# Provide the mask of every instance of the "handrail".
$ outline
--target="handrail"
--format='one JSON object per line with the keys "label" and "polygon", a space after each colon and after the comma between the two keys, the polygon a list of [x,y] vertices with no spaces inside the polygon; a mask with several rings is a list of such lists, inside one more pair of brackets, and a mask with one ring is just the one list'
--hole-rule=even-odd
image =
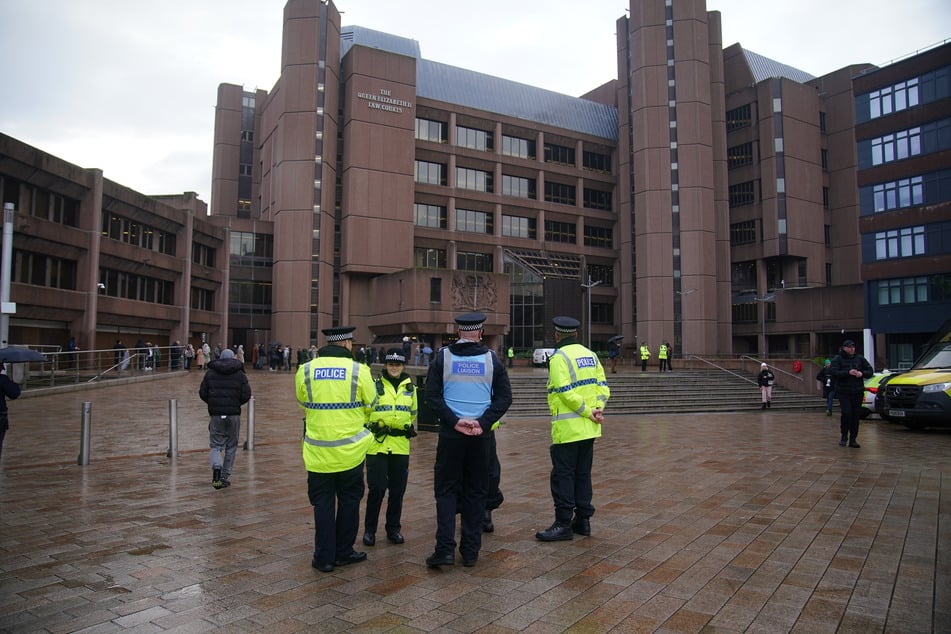
{"label": "handrail", "polygon": [[688,359],[695,359],[707,364],[724,372],[728,373],[754,385],[757,385],[756,381],[752,380],[747,377],[734,372],[696,355],[690,354],[683,358]]}
{"label": "handrail", "polygon": [[[798,380],[801,382],[803,381],[803,377],[786,371],[778,367],[771,365],[767,363],[772,370],[781,372],[782,373]],[[760,364],[765,363],[765,361],[761,361],[755,358],[748,355],[742,355],[738,358],[750,360]]]}
{"label": "handrail", "polygon": [[92,383],[111,371],[123,365],[130,365],[136,357],[140,356],[144,357],[145,355],[141,353],[136,353],[130,355],[119,362],[97,374],[87,381],[87,383]]}

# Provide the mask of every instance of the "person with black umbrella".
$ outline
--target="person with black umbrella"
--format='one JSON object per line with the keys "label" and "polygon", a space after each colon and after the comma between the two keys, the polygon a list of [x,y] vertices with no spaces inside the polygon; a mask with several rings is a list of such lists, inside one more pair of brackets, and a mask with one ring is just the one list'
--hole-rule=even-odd
{"label": "person with black umbrella", "polygon": [[7,376],[6,363],[0,363],[0,455],[2,455],[3,440],[9,427],[6,398],[15,399],[19,397],[21,392],[19,385]]}

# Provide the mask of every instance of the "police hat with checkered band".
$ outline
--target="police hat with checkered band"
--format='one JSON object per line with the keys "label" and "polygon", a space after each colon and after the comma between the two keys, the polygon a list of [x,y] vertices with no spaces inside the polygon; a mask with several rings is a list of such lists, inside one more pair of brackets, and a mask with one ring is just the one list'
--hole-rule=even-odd
{"label": "police hat with checkered band", "polygon": [[556,332],[565,333],[576,333],[581,324],[578,319],[566,316],[559,316],[552,319]]}
{"label": "police hat with checkered band", "polygon": [[330,343],[340,342],[345,340],[349,340],[353,338],[353,331],[357,328],[352,326],[337,326],[339,327],[326,328],[321,331],[326,337],[327,342]]}
{"label": "police hat with checkered band", "polygon": [[397,364],[405,364],[406,358],[401,349],[397,348],[390,348],[386,353],[384,358],[384,362],[388,364],[392,363]]}
{"label": "police hat with checkered band", "polygon": [[480,312],[471,312],[457,316],[455,319],[459,331],[477,331],[482,329],[485,321],[486,321],[486,315]]}

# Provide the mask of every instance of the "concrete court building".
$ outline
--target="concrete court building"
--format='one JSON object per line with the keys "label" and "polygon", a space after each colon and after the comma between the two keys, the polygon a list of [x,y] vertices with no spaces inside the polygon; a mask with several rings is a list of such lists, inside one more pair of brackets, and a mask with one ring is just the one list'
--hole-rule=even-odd
{"label": "concrete court building", "polygon": [[[462,310],[486,310],[491,344],[527,349],[551,340],[546,324],[555,313],[581,318],[596,349],[604,349],[609,336],[623,333],[627,343],[671,341],[677,354],[823,354],[846,332],[858,335],[864,325],[855,181],[851,68],[821,79],[734,46],[722,49],[718,12],[707,12],[703,2],[648,0],[631,2],[630,16],[618,20],[618,79],[575,98],[426,60],[416,41],[357,27],[342,28],[333,2],[292,0],[286,4],[281,75],[271,91],[249,92],[234,84],[221,84],[216,114],[212,215],[228,218],[232,230],[273,234],[273,266],[260,271],[257,283],[233,270],[231,284],[266,288],[248,293],[271,298],[270,336],[296,346],[316,340],[319,329],[337,323],[355,324],[359,342],[384,342],[411,336],[439,345],[453,333],[452,315]],[[230,320],[238,342],[252,325],[234,311]]]}

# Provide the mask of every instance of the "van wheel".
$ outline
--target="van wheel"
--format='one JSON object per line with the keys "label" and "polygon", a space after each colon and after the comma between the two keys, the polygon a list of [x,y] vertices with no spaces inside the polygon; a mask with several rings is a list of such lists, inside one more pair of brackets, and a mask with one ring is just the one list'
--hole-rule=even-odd
{"label": "van wheel", "polygon": [[911,431],[920,431],[925,429],[925,424],[920,422],[906,422],[902,423]]}

